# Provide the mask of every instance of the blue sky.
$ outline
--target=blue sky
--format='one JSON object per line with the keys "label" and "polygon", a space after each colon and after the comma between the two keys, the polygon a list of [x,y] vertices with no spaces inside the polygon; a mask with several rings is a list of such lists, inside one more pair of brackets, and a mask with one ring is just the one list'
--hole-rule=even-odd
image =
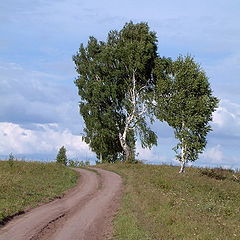
{"label": "blue sky", "polygon": [[[108,30],[119,29],[127,22],[131,20],[135,22],[147,21],[152,30],[157,32],[159,43],[159,55],[175,58],[180,54],[191,54],[202,65],[208,76],[215,95],[221,99],[219,107],[215,113],[212,125],[214,131],[209,134],[207,148],[195,165],[208,166],[220,166],[236,168],[240,168],[240,47],[240,2],[236,0],[225,1],[221,0],[202,1],[178,0],[161,1],[153,0],[149,2],[138,0],[107,1],[53,0],[9,0],[0,2],[0,151],[0,155],[7,155],[11,152],[16,155],[20,155],[28,159],[40,159],[49,160],[55,156],[58,148],[63,145],[67,146],[69,158],[88,159],[94,159],[94,155],[85,143],[81,141],[83,122],[78,112],[78,104],[79,98],[73,82],[76,77],[72,57],[78,50],[80,43],[87,43],[88,37],[92,35],[101,40],[105,40]],[[155,162],[162,162],[175,163],[174,154],[171,149],[175,143],[172,130],[165,124],[155,123],[153,127],[159,135],[159,145],[152,150],[143,150],[138,143],[139,158]]]}

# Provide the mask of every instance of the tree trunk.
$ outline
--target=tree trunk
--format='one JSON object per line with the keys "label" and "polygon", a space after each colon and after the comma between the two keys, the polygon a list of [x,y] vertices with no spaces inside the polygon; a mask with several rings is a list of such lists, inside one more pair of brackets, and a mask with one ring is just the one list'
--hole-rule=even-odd
{"label": "tree trunk", "polygon": [[130,162],[131,158],[131,152],[129,147],[128,146],[127,144],[124,149],[125,161],[126,162]]}
{"label": "tree trunk", "polygon": [[126,136],[125,131],[123,135],[120,133],[119,132],[119,137],[120,143],[123,149],[124,153],[124,160],[122,161],[128,162],[130,161],[131,153],[130,149],[126,142]]}
{"label": "tree trunk", "polygon": [[127,136],[127,132],[128,133],[130,129],[134,130],[136,126],[136,119],[138,119],[141,115],[145,113],[145,108],[143,108],[141,112],[137,113],[137,102],[139,97],[139,93],[136,89],[136,81],[135,74],[136,70],[133,70],[132,81],[132,87],[129,91],[129,94],[128,99],[131,105],[131,111],[126,115],[128,115],[126,119],[125,126],[123,134],[121,133],[119,133],[119,137],[120,143],[124,152],[124,160],[122,161],[129,162],[134,158],[134,157],[133,153],[128,145],[126,140]]}
{"label": "tree trunk", "polygon": [[[186,147],[185,143],[184,138],[182,138],[182,142],[181,157],[181,166],[179,172],[180,173],[184,173],[185,171],[185,166],[187,161],[186,158]],[[185,125],[183,121],[182,124],[182,129],[184,129]]]}
{"label": "tree trunk", "polygon": [[179,172],[180,173],[184,173],[185,171],[185,167],[186,161],[185,160],[183,161],[183,159],[181,162],[181,166]]}

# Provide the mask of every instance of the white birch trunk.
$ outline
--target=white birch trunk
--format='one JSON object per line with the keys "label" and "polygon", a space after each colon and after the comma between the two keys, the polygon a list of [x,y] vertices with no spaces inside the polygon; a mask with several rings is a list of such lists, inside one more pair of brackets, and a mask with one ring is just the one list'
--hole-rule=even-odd
{"label": "white birch trunk", "polygon": [[[130,159],[130,154],[131,154],[129,146],[127,145],[126,138],[126,134],[124,134],[123,135],[120,133],[119,132],[119,137],[120,143],[123,149],[124,153],[124,161],[129,161]],[[125,131],[123,132],[125,133]]]}
{"label": "white birch trunk", "polygon": [[[136,90],[136,86],[135,71],[133,71],[132,80],[132,87],[129,91],[129,101],[132,106],[131,112],[129,113],[126,119],[125,126],[123,134],[121,133],[119,133],[119,137],[120,143],[123,149],[124,153],[125,156],[124,161],[129,161],[131,156],[131,150],[127,143],[126,138],[127,138],[127,134],[129,131],[130,130],[134,130],[136,121],[139,116],[139,114],[137,115],[137,101],[139,96],[139,92]],[[144,113],[139,113],[142,114]]]}
{"label": "white birch trunk", "polygon": [[[183,137],[182,140],[182,144],[181,155],[181,159],[180,163],[181,161],[181,166],[179,172],[179,173],[183,173],[185,172],[186,158],[186,147],[185,142]],[[182,129],[184,129],[185,125],[183,121],[182,125]]]}
{"label": "white birch trunk", "polygon": [[180,173],[184,173],[185,171],[185,167],[186,161],[182,160],[181,161],[181,166],[179,172]]}

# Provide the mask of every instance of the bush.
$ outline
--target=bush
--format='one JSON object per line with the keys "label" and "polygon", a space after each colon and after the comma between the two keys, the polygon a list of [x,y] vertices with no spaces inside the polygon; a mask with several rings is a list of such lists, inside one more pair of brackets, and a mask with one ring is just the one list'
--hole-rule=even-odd
{"label": "bush", "polygon": [[68,162],[68,166],[71,167],[78,167],[78,161],[70,160]]}
{"label": "bush", "polygon": [[9,154],[8,162],[10,167],[13,167],[14,161],[15,159],[12,153]]}
{"label": "bush", "polygon": [[58,163],[62,164],[66,166],[68,161],[67,158],[66,154],[66,150],[64,146],[62,146],[59,150],[59,151],[56,158],[57,163]]}
{"label": "bush", "polygon": [[89,166],[90,165],[90,161],[87,161],[83,162],[85,161],[70,160],[68,162],[68,166],[71,167],[80,167]]}
{"label": "bush", "polygon": [[217,180],[224,180],[228,177],[229,173],[233,173],[233,170],[220,168],[216,168],[210,169],[206,168],[202,170],[200,170],[201,175],[204,175]]}

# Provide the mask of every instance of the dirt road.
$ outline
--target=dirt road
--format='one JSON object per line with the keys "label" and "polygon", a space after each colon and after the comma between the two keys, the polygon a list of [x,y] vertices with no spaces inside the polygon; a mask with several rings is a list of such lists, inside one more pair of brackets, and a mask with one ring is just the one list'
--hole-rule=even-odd
{"label": "dirt road", "polygon": [[81,175],[79,183],[75,188],[71,190],[62,198],[36,208],[23,215],[19,216],[15,218],[2,228],[0,230],[0,240],[97,240],[111,239],[112,233],[112,228],[111,223],[113,216],[117,209],[121,191],[121,186],[122,182],[120,176],[114,173],[100,169],[96,169],[97,172],[81,169],[77,169]]}

